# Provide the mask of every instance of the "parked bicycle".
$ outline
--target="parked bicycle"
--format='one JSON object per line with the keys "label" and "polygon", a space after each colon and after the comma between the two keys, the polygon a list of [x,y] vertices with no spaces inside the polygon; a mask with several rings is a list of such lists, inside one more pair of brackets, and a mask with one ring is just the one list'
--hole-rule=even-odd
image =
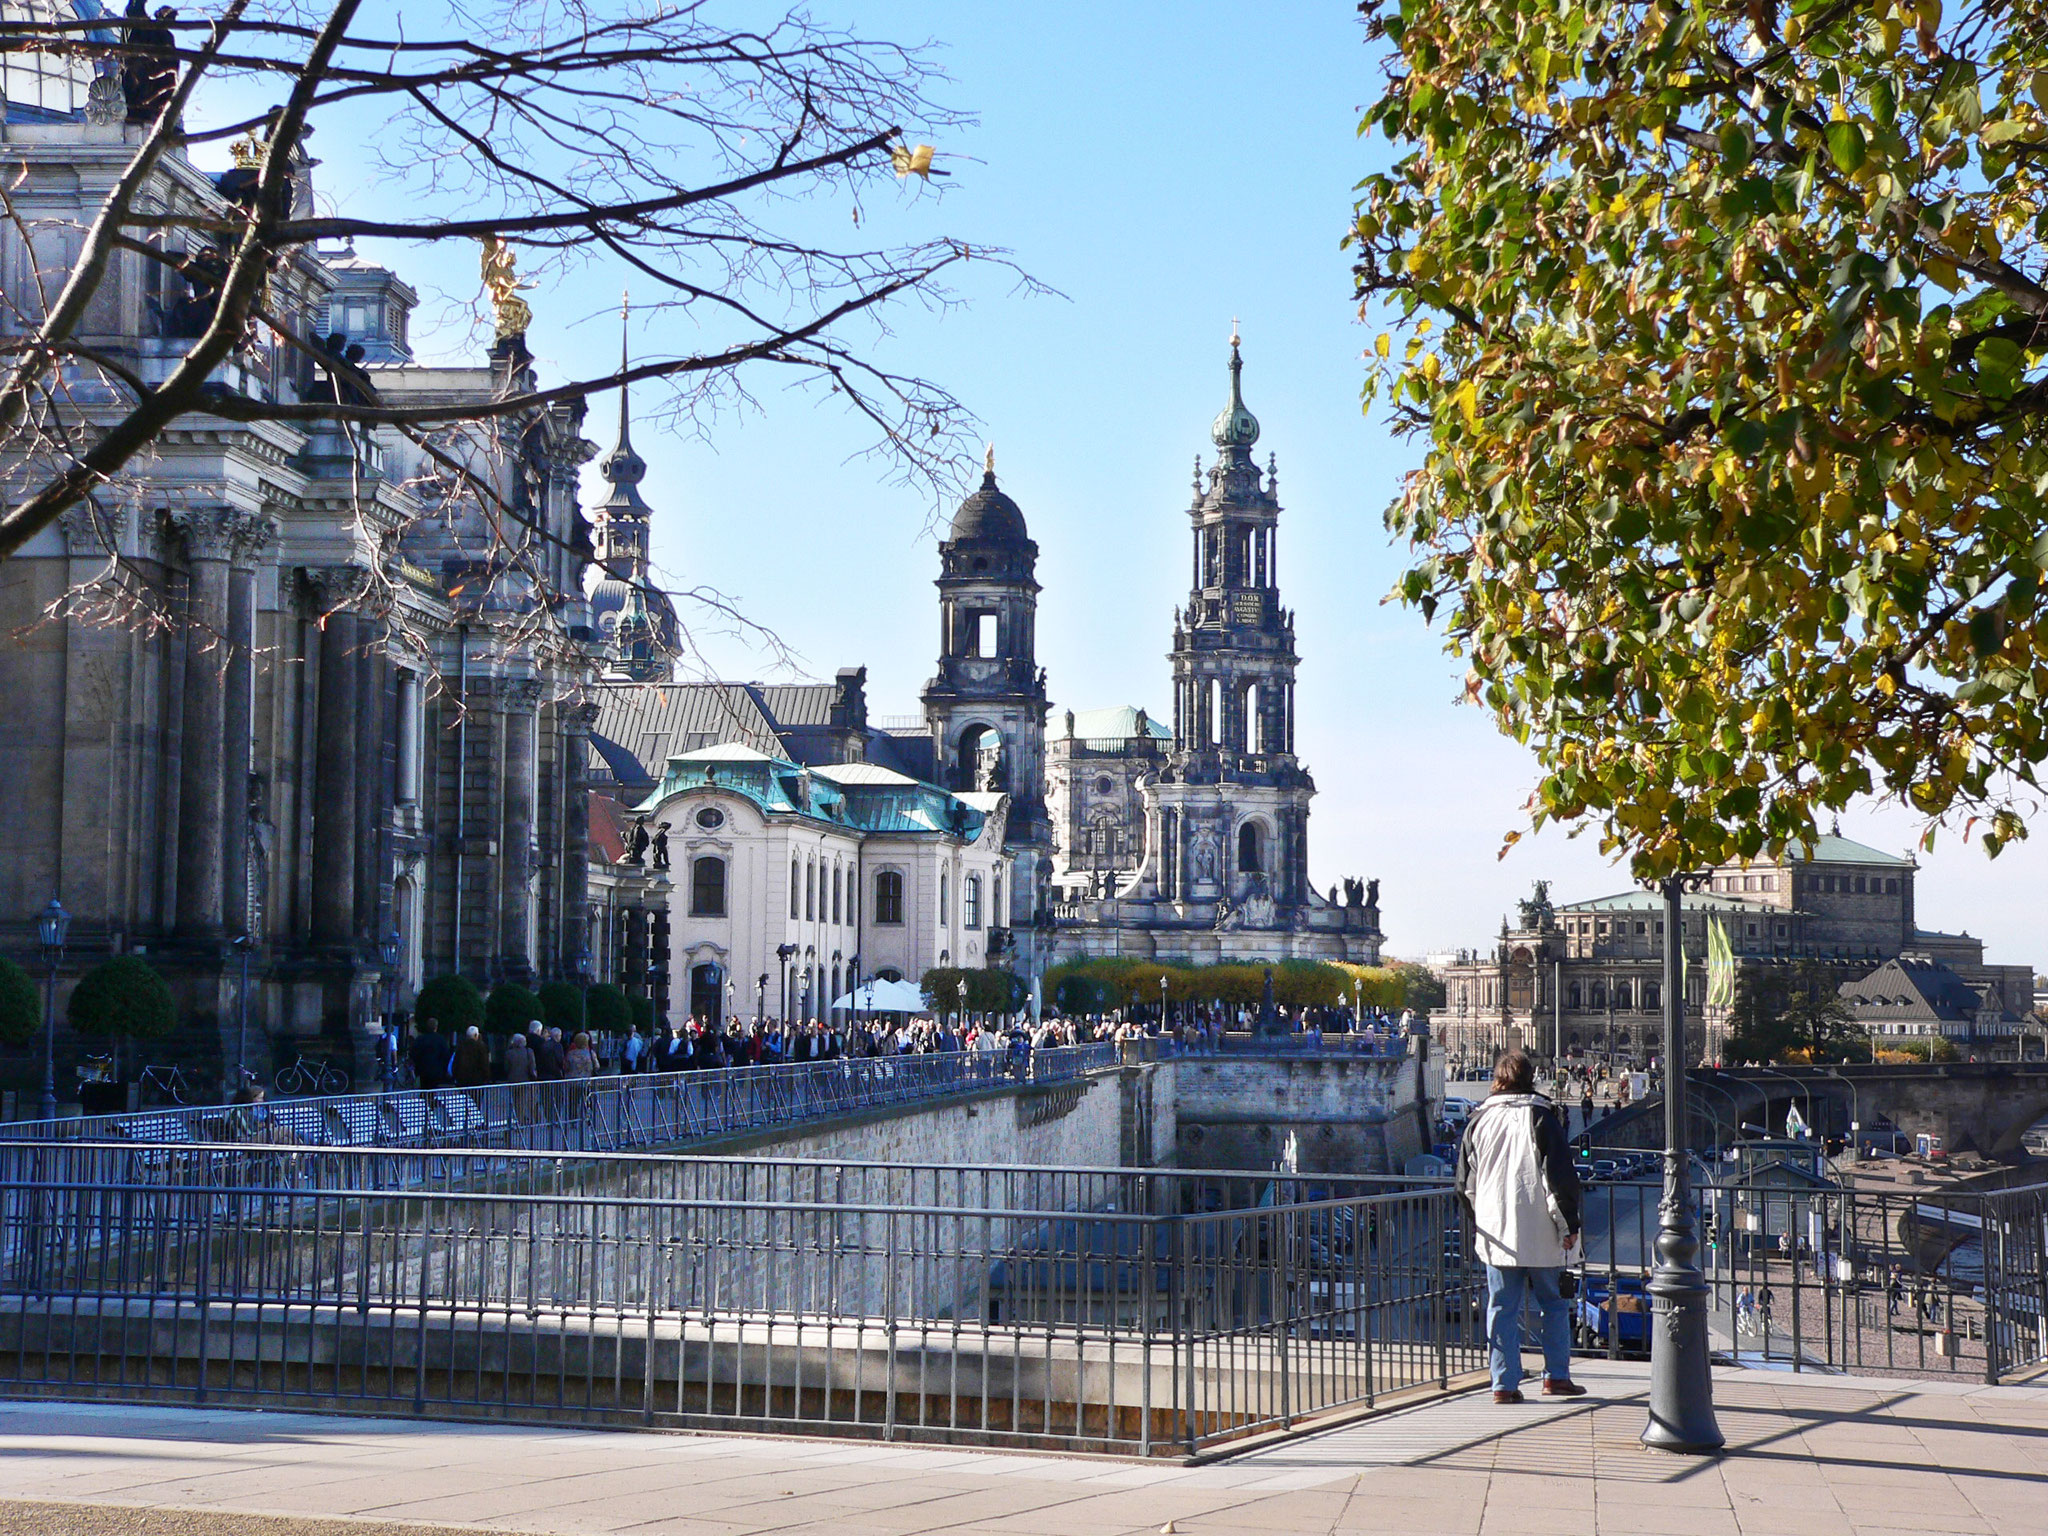
{"label": "parked bicycle", "polygon": [[274,1083],[278,1092],[287,1096],[335,1095],[349,1093],[353,1082],[348,1074],[330,1062],[307,1058],[303,1054],[275,1075]]}
{"label": "parked bicycle", "polygon": [[140,1101],[145,1104],[185,1106],[195,1101],[190,1085],[176,1065],[160,1066],[152,1064],[143,1067],[138,1079]]}
{"label": "parked bicycle", "polygon": [[85,1055],[79,1060],[76,1070],[79,1085],[111,1083],[114,1079],[114,1064],[111,1056],[99,1056]]}

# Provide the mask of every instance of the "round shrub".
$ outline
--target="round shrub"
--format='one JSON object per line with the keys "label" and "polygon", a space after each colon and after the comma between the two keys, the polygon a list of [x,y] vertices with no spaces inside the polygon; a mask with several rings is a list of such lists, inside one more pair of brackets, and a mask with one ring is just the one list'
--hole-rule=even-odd
{"label": "round shrub", "polygon": [[422,986],[415,1000],[413,1014],[423,1029],[427,1020],[432,1020],[437,1030],[458,1035],[470,1027],[483,1025],[485,1018],[485,1008],[482,996],[474,984],[461,975],[443,975],[431,979]]}
{"label": "round shrub", "polygon": [[565,1038],[585,1029],[586,1007],[583,989],[574,983],[563,981],[552,981],[541,985],[537,995],[542,1010],[539,1016],[547,1026],[562,1028]]}
{"label": "round shrub", "polygon": [[485,1025],[494,1033],[505,1035],[525,1031],[536,1019],[546,1023],[541,1000],[533,991],[517,983],[505,981],[493,986],[485,1005]]}
{"label": "round shrub", "polygon": [[0,1044],[15,1046],[26,1044],[38,1035],[42,1025],[41,1004],[36,985],[23,968],[11,960],[0,957]]}
{"label": "round shrub", "polygon": [[655,1023],[655,1011],[652,999],[641,996],[633,996],[628,999],[632,1023],[634,1028],[644,1033],[651,1033]]}
{"label": "round shrub", "polygon": [[125,955],[109,959],[85,974],[76,986],[68,1003],[67,1018],[71,1028],[80,1035],[148,1040],[168,1034],[177,1024],[176,1006],[170,989],[161,976],[139,956]]}
{"label": "round shrub", "polygon": [[633,1024],[633,1011],[629,1008],[627,996],[617,987],[608,983],[601,983],[590,987],[584,997],[584,1006],[589,1028],[600,1033],[617,1034],[625,1032]]}

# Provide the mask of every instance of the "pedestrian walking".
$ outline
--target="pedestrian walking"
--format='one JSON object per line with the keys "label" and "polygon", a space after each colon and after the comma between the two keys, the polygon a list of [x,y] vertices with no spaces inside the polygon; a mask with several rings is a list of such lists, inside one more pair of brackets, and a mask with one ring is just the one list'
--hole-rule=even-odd
{"label": "pedestrian walking", "polygon": [[1549,1100],[1534,1092],[1534,1062],[1524,1050],[1504,1051],[1496,1062],[1492,1093],[1470,1116],[1459,1150],[1455,1188],[1470,1218],[1476,1254],[1485,1266],[1488,1286],[1487,1324],[1494,1402],[1522,1403],[1521,1314],[1525,1299],[1533,1298],[1540,1312],[1544,1396],[1575,1397],[1586,1391],[1570,1377],[1571,1306],[1560,1290],[1560,1278],[1579,1239],[1581,1191],[1564,1131]]}

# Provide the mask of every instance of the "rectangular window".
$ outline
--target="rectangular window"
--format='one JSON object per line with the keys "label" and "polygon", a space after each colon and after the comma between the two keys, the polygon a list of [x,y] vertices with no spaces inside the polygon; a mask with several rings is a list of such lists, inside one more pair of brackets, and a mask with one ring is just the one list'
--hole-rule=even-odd
{"label": "rectangular window", "polygon": [[1895,895],[1899,893],[1899,882],[1897,878],[1887,878],[1885,882],[1885,894],[1890,895]]}
{"label": "rectangular window", "polygon": [[831,922],[836,925],[840,924],[842,919],[842,870],[835,865],[832,872],[831,889]]}
{"label": "rectangular window", "polygon": [[817,878],[817,867],[814,861],[807,864],[805,874],[804,916],[807,921],[815,921],[817,914],[816,890]]}
{"label": "rectangular window", "polygon": [[877,924],[890,925],[901,925],[903,921],[903,876],[893,871],[878,872],[875,879],[874,917]]}
{"label": "rectangular window", "polygon": [[964,882],[964,926],[971,930],[978,930],[982,925],[982,909],[981,905],[982,883],[979,875],[969,875]]}
{"label": "rectangular window", "polygon": [[789,914],[790,920],[796,920],[800,914],[799,902],[800,898],[800,882],[799,861],[793,856],[790,869]]}
{"label": "rectangular window", "polygon": [[696,916],[726,917],[726,868],[724,860],[716,857],[706,856],[697,858],[692,863],[691,900],[691,915]]}
{"label": "rectangular window", "polygon": [[1860,894],[1866,893],[1866,881],[1865,877],[1859,876],[1855,878],[1855,893]]}

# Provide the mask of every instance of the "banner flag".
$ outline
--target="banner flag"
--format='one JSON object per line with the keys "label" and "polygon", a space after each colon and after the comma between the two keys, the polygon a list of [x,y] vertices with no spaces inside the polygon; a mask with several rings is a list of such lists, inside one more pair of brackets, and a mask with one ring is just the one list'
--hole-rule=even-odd
{"label": "banner flag", "polygon": [[1719,919],[1709,918],[1707,929],[1707,980],[1706,1003],[1708,1007],[1731,1008],[1735,999],[1735,963],[1727,930]]}

